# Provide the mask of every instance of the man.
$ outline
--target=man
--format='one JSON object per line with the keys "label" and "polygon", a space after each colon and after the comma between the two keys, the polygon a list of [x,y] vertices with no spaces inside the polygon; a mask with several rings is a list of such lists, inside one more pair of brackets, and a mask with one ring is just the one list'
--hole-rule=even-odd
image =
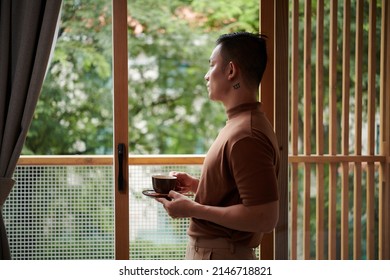
{"label": "man", "polygon": [[[279,166],[279,151],[277,141],[272,127],[261,109],[261,103],[257,102],[259,85],[267,63],[266,45],[264,37],[244,32],[223,35],[219,38],[210,58],[210,68],[205,76],[210,100],[222,102],[228,115],[226,124],[207,153],[200,180],[186,173],[171,172],[178,180],[179,192],[171,191],[169,195],[171,199],[157,198],[172,218],[191,217],[188,233],[190,238],[186,253],[186,259],[255,259],[254,249],[260,244],[264,232],[271,232],[278,222],[278,198],[277,177]],[[191,191],[196,194],[193,201],[180,193]]]}

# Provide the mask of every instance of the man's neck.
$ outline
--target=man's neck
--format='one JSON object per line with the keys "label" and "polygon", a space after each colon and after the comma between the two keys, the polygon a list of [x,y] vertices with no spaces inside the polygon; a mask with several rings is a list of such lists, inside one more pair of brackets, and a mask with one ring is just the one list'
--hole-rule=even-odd
{"label": "man's neck", "polygon": [[241,89],[232,89],[227,95],[226,99],[223,103],[226,111],[237,106],[248,103],[253,103],[258,101],[258,93],[255,91],[251,92],[247,90]]}

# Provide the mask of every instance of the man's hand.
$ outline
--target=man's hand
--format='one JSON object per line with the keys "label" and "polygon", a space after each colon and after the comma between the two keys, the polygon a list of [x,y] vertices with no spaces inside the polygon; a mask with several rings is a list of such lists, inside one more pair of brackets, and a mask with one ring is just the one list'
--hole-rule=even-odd
{"label": "man's hand", "polygon": [[174,191],[170,191],[169,196],[172,200],[168,200],[164,198],[156,198],[157,201],[161,203],[167,212],[170,217],[174,218],[184,218],[191,217],[193,213],[191,213],[193,208],[197,203],[191,200],[186,196]]}
{"label": "man's hand", "polygon": [[199,181],[198,179],[184,172],[178,172],[174,171],[169,173],[171,174],[169,175],[173,176],[177,178],[177,191],[182,192],[180,193],[185,193],[189,192],[196,193],[198,187]]}

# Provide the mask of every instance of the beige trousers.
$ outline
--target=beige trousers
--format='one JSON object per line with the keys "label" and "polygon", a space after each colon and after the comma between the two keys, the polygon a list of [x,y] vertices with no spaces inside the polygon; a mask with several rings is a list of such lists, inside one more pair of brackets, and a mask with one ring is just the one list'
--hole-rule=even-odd
{"label": "beige trousers", "polygon": [[188,243],[186,251],[186,260],[255,260],[256,258],[255,253],[253,248],[249,248],[235,245],[222,238],[212,239],[195,239],[190,237],[189,243]]}

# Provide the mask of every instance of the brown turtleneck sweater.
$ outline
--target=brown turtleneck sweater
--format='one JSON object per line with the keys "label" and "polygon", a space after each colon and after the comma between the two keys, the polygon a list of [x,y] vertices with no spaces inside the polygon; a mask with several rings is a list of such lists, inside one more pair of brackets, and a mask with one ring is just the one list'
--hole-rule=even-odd
{"label": "brown turtleneck sweater", "polygon": [[[272,127],[265,115],[261,110],[261,103],[256,102],[241,105],[227,111],[228,120],[206,155],[195,201],[203,205],[218,206],[228,206],[238,204],[249,206],[267,203],[278,200],[277,178],[279,166],[279,150],[276,137]],[[203,220],[192,218],[188,231],[188,235],[197,238],[225,238],[238,245],[252,248],[260,245],[262,233],[253,233],[234,230]]]}

